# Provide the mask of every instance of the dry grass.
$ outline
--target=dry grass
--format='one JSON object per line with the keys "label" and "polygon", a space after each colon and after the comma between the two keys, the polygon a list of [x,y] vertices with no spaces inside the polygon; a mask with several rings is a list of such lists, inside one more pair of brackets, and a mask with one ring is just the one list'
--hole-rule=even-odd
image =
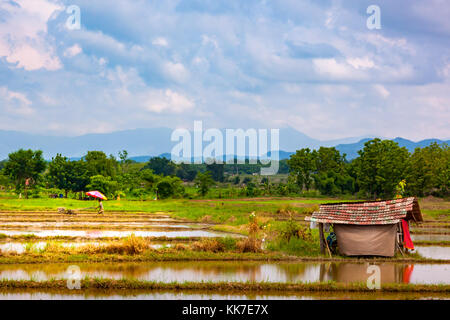
{"label": "dry grass", "polygon": [[192,249],[196,251],[207,251],[216,253],[219,252],[224,252],[226,248],[224,243],[220,241],[217,240],[219,239],[203,239],[200,241],[194,242],[191,246]]}
{"label": "dry grass", "polygon": [[76,248],[64,247],[60,244],[52,241],[48,242],[45,248],[41,252],[51,253],[74,254],[86,254],[90,255],[101,254],[109,254],[132,255],[138,255],[148,250],[151,250],[149,246],[149,241],[146,239],[141,237],[137,237],[133,234],[128,237],[122,239],[118,241],[111,241],[101,245],[93,244],[87,244]]}
{"label": "dry grass", "polygon": [[246,238],[237,242],[236,246],[239,252],[245,253],[250,252],[254,253],[261,252],[262,250],[261,246],[262,242],[260,239],[250,238]]}
{"label": "dry grass", "polygon": [[205,223],[209,223],[213,222],[213,220],[211,215],[206,215],[202,217],[200,221],[200,222]]}
{"label": "dry grass", "polygon": [[[146,239],[141,237],[137,237],[132,233],[130,236],[123,239],[122,241],[118,242],[111,243],[105,246],[96,246],[97,253],[125,254],[129,255],[133,255],[140,254],[149,249],[149,243]],[[87,253],[86,251],[82,253]]]}
{"label": "dry grass", "polygon": [[276,213],[280,215],[289,216],[296,213],[296,211],[294,207],[292,205],[288,204],[283,204],[282,206],[277,209]]}

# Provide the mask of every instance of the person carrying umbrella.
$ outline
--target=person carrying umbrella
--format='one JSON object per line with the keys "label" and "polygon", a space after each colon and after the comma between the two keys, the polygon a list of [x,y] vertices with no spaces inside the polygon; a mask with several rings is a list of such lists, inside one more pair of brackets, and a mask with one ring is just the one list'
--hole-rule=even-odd
{"label": "person carrying umbrella", "polygon": [[107,200],[106,196],[104,196],[101,192],[97,191],[90,191],[86,193],[86,195],[91,196],[98,199],[99,200],[99,204],[98,207],[95,208],[98,209],[98,214],[102,214],[104,213],[104,209],[103,205],[102,200]]}
{"label": "person carrying umbrella", "polygon": [[102,214],[104,213],[104,209],[103,204],[101,199],[99,199],[99,206],[97,207],[98,209],[98,214]]}

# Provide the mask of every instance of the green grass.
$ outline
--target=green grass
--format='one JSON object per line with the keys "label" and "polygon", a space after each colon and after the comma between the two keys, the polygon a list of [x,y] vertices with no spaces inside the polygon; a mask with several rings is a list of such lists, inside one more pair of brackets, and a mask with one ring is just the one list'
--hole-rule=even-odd
{"label": "green grass", "polygon": [[[144,212],[148,213],[165,212],[177,217],[195,221],[199,221],[206,216],[210,216],[212,222],[219,223],[224,223],[232,225],[240,225],[248,222],[248,215],[254,211],[260,215],[277,215],[277,211],[283,204],[292,203],[302,203],[313,206],[315,204],[334,200],[317,199],[313,200],[305,199],[291,200],[270,200],[244,201],[240,200],[222,201],[218,200],[208,201],[182,200],[173,199],[171,200],[145,201],[131,201],[127,200],[115,201],[108,201],[104,202],[106,216],[108,212]],[[1,199],[1,211],[56,211],[58,207],[63,207],[73,209],[78,209],[95,206],[96,201],[82,201],[71,199]],[[305,213],[309,212],[307,207],[295,207],[294,210],[299,214]]]}
{"label": "green grass", "polygon": [[305,241],[301,239],[293,237],[289,241],[285,240],[275,240],[268,243],[267,249],[274,251],[279,251],[284,252],[288,254],[297,256],[316,257],[321,256],[320,249],[316,242]]}
{"label": "green grass", "polygon": [[[438,292],[446,294],[450,292],[450,285],[399,284],[395,283],[389,284],[383,284],[380,289],[376,290],[368,288],[366,283],[350,283],[326,282],[302,283],[304,282],[286,283],[260,282],[173,282],[169,283],[126,279],[115,280],[111,279],[93,278],[85,278],[80,280],[81,290],[93,289],[114,290],[144,290],[148,291],[157,290],[188,290],[223,291],[258,292],[258,293],[271,291],[296,292],[371,292],[375,294],[381,292],[385,293],[392,292],[416,292],[427,293]],[[0,289],[56,289],[68,291],[67,284],[67,280],[57,280],[54,279],[46,281],[14,280],[4,280],[0,281]]]}

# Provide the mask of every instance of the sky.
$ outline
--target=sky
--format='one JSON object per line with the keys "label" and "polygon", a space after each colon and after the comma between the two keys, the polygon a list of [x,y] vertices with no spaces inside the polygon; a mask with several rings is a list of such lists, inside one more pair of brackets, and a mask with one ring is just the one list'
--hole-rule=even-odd
{"label": "sky", "polygon": [[[192,128],[194,120],[202,120],[204,128],[293,128],[314,138],[323,140],[374,135],[391,138],[399,136],[417,141],[426,138],[450,139],[450,3],[445,0],[371,1],[283,0],[202,0],[127,1],[123,0],[0,0],[0,129],[55,135],[72,136],[149,127]],[[380,11],[381,29],[369,29],[367,7],[378,4]],[[68,28],[66,23],[72,14],[65,11],[71,4],[80,7],[80,29]]]}

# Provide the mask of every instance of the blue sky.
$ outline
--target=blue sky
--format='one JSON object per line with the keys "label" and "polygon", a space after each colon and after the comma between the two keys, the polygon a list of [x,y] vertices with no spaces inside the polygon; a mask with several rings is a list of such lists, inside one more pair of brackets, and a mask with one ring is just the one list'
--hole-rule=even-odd
{"label": "blue sky", "polygon": [[[149,127],[192,128],[194,120],[203,120],[205,127],[230,128],[276,128],[291,127],[317,139],[334,139],[353,136],[375,135],[392,138],[400,136],[414,140],[429,138],[450,138],[450,6],[443,0],[411,1],[303,1],[297,0],[263,1],[201,0],[180,1],[68,0],[0,0],[0,129],[60,135],[75,135]],[[381,30],[369,30],[366,25],[368,5],[377,4],[381,10]],[[81,11],[81,30],[68,30],[65,24],[69,15],[64,10],[71,5],[78,5]]]}

